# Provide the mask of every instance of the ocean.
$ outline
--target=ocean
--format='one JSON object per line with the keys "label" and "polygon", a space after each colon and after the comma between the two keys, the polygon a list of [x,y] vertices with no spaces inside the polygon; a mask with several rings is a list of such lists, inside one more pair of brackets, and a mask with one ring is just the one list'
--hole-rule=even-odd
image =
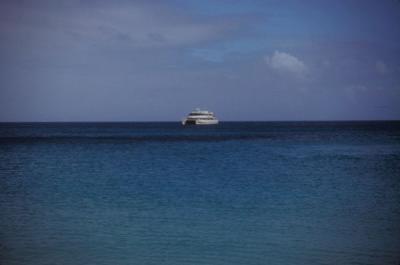
{"label": "ocean", "polygon": [[0,123],[0,264],[71,265],[175,264],[242,265],[269,264],[389,264],[398,265],[400,261],[400,122],[223,122],[216,126],[182,126],[177,123]]}

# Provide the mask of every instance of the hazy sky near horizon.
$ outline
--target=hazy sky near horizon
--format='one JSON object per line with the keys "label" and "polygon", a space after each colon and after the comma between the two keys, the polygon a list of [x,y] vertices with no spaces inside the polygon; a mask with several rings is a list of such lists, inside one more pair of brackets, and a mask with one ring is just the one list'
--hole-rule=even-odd
{"label": "hazy sky near horizon", "polygon": [[396,0],[369,1],[271,0],[236,1],[232,0],[112,1],[98,0],[34,1],[0,0],[0,121],[178,121],[194,108],[199,107],[214,111],[221,120],[317,120],[400,119],[400,2]]}

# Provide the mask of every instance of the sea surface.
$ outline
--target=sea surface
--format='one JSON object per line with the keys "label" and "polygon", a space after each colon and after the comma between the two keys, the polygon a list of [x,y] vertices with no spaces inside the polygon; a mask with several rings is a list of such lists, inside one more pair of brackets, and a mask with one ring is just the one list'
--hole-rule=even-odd
{"label": "sea surface", "polygon": [[198,264],[216,265],[295,264],[389,264],[398,265],[400,261],[400,122],[223,122],[216,126],[184,127],[177,123],[0,123],[0,265],[59,265]]}

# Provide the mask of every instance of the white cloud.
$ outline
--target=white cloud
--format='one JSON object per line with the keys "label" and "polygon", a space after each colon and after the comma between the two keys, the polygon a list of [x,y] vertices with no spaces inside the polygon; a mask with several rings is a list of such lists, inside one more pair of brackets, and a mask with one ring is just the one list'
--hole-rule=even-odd
{"label": "white cloud", "polygon": [[223,61],[225,52],[223,51],[207,49],[198,49],[194,48],[196,49],[192,49],[191,54],[196,57],[200,58],[206,61],[211,62],[218,63]]}
{"label": "white cloud", "polygon": [[359,95],[366,92],[368,89],[365,85],[357,84],[353,85],[352,85],[345,87],[345,92],[348,98],[352,101],[356,101],[358,96]]}
{"label": "white cloud", "polygon": [[331,61],[329,60],[325,60],[322,62],[322,66],[328,68],[331,66]]}
{"label": "white cloud", "polygon": [[305,64],[300,60],[294,56],[284,52],[275,51],[273,55],[270,57],[266,57],[265,60],[269,67],[275,70],[292,74],[301,77],[305,75],[307,71],[307,68]]}
{"label": "white cloud", "polygon": [[375,65],[376,69],[378,73],[383,74],[387,73],[388,70],[386,65],[385,63],[381,61],[377,61]]}
{"label": "white cloud", "polygon": [[101,39],[106,40],[115,39],[120,40],[119,36],[125,36],[125,40],[128,40],[132,46],[139,47],[154,47],[171,46],[188,45],[217,38],[229,29],[220,21],[213,23],[206,21],[196,21],[187,16],[177,16],[174,11],[167,9],[161,11],[155,12],[153,6],[136,6],[132,4],[123,8],[119,7],[109,8],[105,10],[99,9],[92,10],[88,17],[84,12],[78,14],[71,29],[82,37],[92,39],[96,41]]}
{"label": "white cloud", "polygon": [[70,47],[77,46],[107,45],[111,42],[129,45],[134,48],[175,47],[200,43],[221,38],[236,28],[231,20],[213,19],[200,19],[177,11],[166,4],[153,3],[153,1],[126,2],[116,5],[101,4],[90,6],[72,1],[71,8],[59,9],[53,6],[46,6],[40,7],[23,5],[14,11],[15,6],[10,7],[9,14],[24,14],[21,19],[17,16],[11,16],[4,18],[0,22],[0,33],[6,33],[12,37],[18,36],[31,39],[43,47],[52,46]]}

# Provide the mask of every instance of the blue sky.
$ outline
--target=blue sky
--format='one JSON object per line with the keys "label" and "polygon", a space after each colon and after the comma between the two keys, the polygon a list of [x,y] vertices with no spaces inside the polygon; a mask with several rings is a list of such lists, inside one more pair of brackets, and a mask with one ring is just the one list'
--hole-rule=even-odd
{"label": "blue sky", "polygon": [[78,0],[62,1],[0,1],[0,121],[170,121],[179,120],[195,107],[207,108],[215,112],[220,120],[359,120],[400,119],[400,18],[400,2],[395,0],[369,1],[294,1],[256,1],[211,0],[133,1]]}

